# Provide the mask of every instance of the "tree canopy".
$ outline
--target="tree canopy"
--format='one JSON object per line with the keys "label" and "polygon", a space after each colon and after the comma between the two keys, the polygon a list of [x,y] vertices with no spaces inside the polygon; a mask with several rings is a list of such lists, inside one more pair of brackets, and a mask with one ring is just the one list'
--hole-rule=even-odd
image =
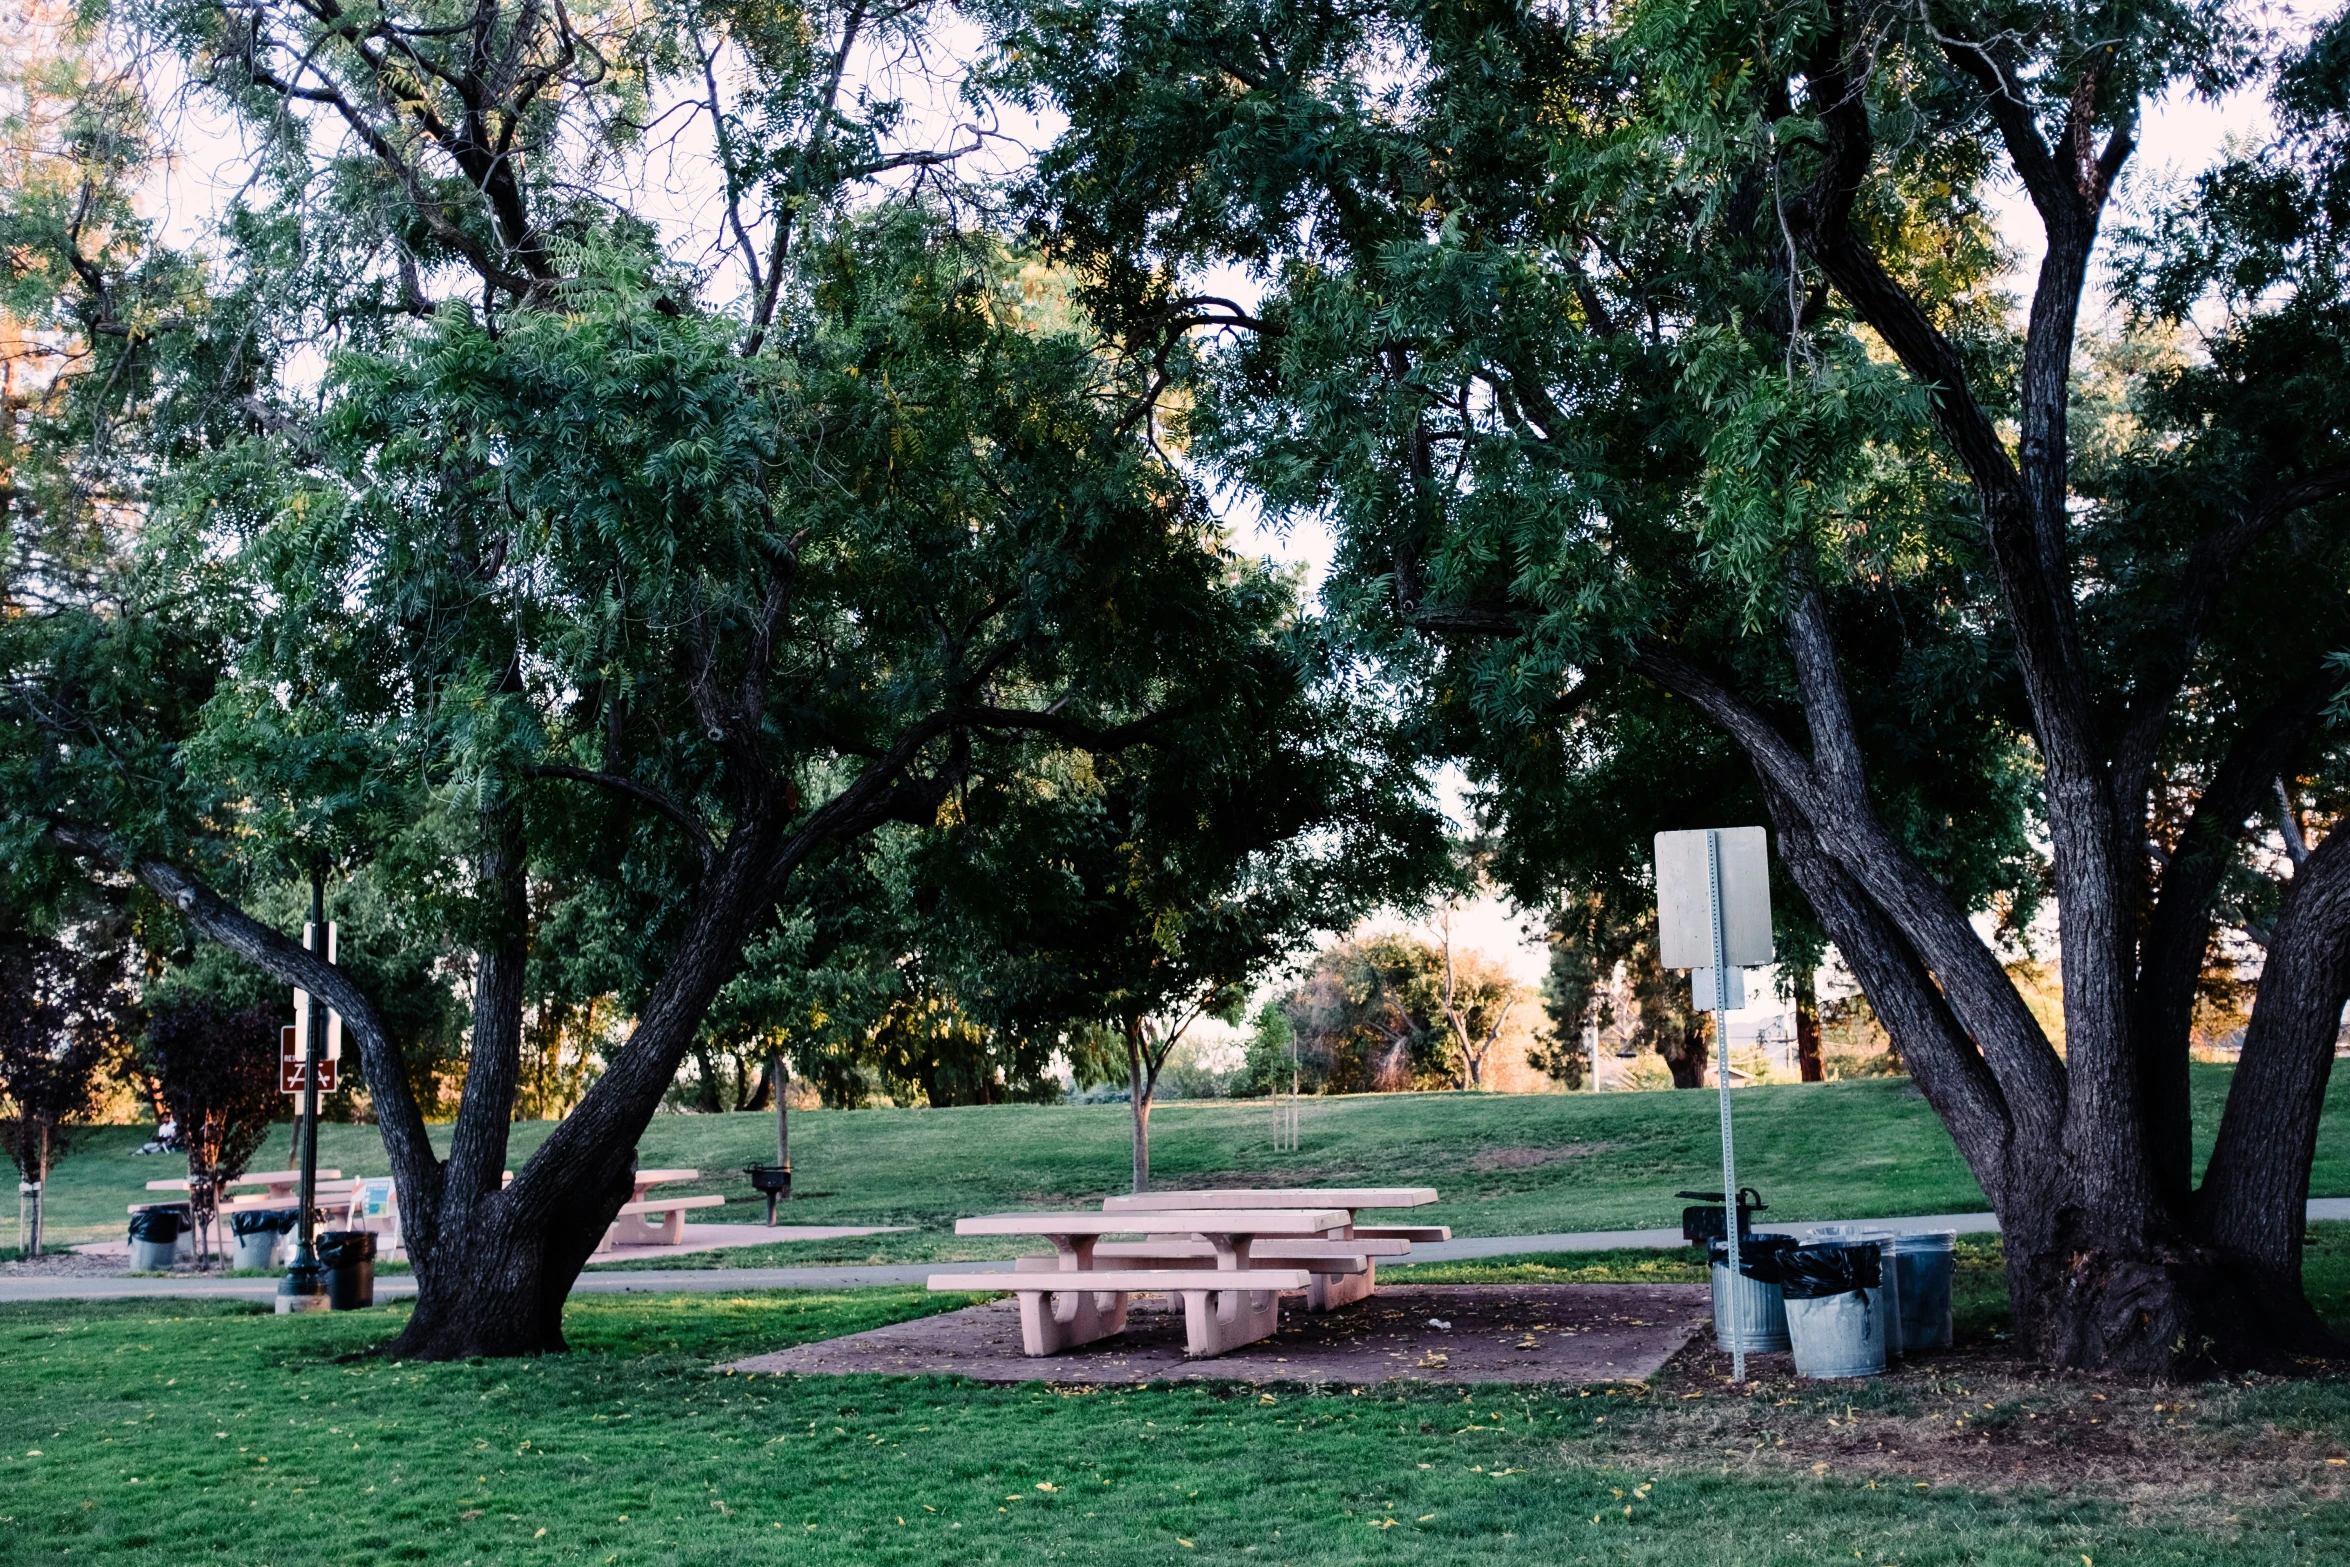
{"label": "tree canopy", "polygon": [[[1472,776],[1523,888],[1540,887],[1621,756],[1653,787],[1660,755],[1736,757],[1785,862],[2004,1216],[2019,1320],[2052,1359],[2160,1371],[2181,1355],[2258,1356],[2248,1311],[2284,1339],[2312,1339],[2293,1292],[2309,1140],[2347,982],[2322,845],[2283,888],[2242,1068],[2200,1188],[2188,1161],[2187,1024],[2230,870],[2260,865],[2274,794],[2331,796],[2344,557],[2339,239],[2325,203],[2339,178],[2338,18],[2283,52],[2222,4],[1929,6],[1913,13],[1641,3],[1596,13],[1512,4],[1164,7],[1075,3],[995,9],[1005,89],[1069,117],[1027,188],[1035,229],[1185,398],[1202,455],[1281,513],[1328,517],[1339,538],[1329,609]],[[2176,192],[2144,186],[2145,223],[2107,224],[2146,103],[2171,92],[2266,91],[2282,134]],[[2059,918],[2067,1048],[2060,1059],[1969,915],[2023,912],[2046,878]],[[2045,250],[2019,303],[1987,207],[1995,179],[2023,189]],[[2120,306],[2110,332],[2083,320],[2096,267]],[[1221,267],[1250,274],[1257,298],[1200,286]],[[1682,824],[1633,794],[1643,830]]]}

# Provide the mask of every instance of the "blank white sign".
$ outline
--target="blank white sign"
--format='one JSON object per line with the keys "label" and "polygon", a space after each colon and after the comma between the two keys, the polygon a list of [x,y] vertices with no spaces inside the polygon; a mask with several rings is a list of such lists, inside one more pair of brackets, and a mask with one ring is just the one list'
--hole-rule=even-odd
{"label": "blank white sign", "polygon": [[1655,840],[1655,865],[1659,904],[1660,966],[1671,969],[1712,968],[1714,956],[1709,903],[1708,836],[1718,837],[1726,965],[1735,969],[1770,964],[1774,958],[1769,892],[1767,833],[1760,826],[1658,833]]}

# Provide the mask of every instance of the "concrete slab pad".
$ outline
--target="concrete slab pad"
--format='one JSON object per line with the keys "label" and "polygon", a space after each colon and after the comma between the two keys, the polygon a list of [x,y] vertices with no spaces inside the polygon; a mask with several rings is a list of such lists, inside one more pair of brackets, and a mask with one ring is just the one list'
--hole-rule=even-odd
{"label": "concrete slab pad", "polygon": [[1057,1355],[1032,1359],[1022,1353],[1017,1305],[1008,1299],[731,1363],[721,1369],[762,1374],[938,1373],[987,1381],[1109,1384],[1188,1380],[1370,1384],[1398,1380],[1431,1383],[1564,1383],[1643,1379],[1654,1374],[1708,1320],[1709,1292],[1702,1285],[1383,1285],[1371,1299],[1327,1314],[1307,1314],[1300,1296],[1284,1299],[1282,1326],[1273,1338],[1209,1360],[1186,1359],[1181,1312],[1135,1312],[1124,1334]]}

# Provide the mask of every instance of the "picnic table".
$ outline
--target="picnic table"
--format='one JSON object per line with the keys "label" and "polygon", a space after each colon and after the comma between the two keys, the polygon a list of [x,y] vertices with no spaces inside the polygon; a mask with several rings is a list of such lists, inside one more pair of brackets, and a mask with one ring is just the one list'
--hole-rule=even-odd
{"label": "picnic table", "polygon": [[[239,1187],[260,1186],[267,1188],[266,1196],[280,1205],[297,1200],[301,1173],[297,1171],[248,1172],[231,1180],[216,1183],[223,1189],[232,1190]],[[148,1180],[145,1189],[157,1191],[190,1191],[192,1183],[188,1177]],[[338,1180],[343,1173],[338,1169],[320,1169],[314,1173],[321,1182]]]}
{"label": "picnic table", "polygon": [[697,1208],[722,1205],[726,1199],[718,1194],[648,1198],[647,1193],[656,1186],[700,1179],[697,1169],[640,1169],[634,1173],[632,1197],[621,1208],[597,1250],[606,1251],[620,1245],[682,1245],[685,1212]]}
{"label": "picnic table", "polygon": [[958,1235],[1041,1235],[1054,1245],[1054,1256],[1019,1259],[1014,1272],[938,1274],[927,1280],[930,1290],[1012,1292],[1019,1300],[1025,1354],[1043,1357],[1123,1331],[1131,1294],[1161,1292],[1182,1297],[1186,1325],[1186,1353],[1197,1358],[1220,1354],[1270,1336],[1277,1329],[1279,1293],[1307,1287],[1313,1275],[1303,1267],[1265,1266],[1256,1253],[1260,1242],[1321,1238],[1346,1229],[1350,1216],[1340,1208],[1285,1207],[1197,1208],[1152,1210],[1146,1228],[1200,1243],[1213,1258],[1213,1267],[1121,1268],[1098,1265],[1103,1236],[1141,1232],[1135,1215],[1116,1212],[1006,1213],[959,1220]]}
{"label": "picnic table", "polygon": [[[1367,1298],[1374,1292],[1377,1259],[1408,1256],[1411,1243],[1450,1240],[1449,1226],[1361,1225],[1355,1220],[1359,1211],[1421,1207],[1439,1200],[1434,1187],[1320,1187],[1228,1188],[1112,1196],[1102,1203],[1105,1213],[1149,1214],[1178,1209],[1263,1209],[1293,1207],[1345,1209],[1349,1223],[1339,1235],[1306,1240],[1284,1240],[1259,1248],[1257,1255],[1266,1261],[1296,1262],[1312,1271],[1306,1299],[1309,1311],[1326,1311]],[[1178,1266],[1201,1255],[1196,1247],[1171,1234],[1153,1229],[1152,1238],[1140,1243],[1111,1243],[1106,1252],[1111,1258]]]}

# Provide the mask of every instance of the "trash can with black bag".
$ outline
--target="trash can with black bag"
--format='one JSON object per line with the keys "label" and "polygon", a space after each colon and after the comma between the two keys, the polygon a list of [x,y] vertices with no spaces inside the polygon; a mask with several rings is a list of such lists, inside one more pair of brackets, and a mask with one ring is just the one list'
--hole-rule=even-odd
{"label": "trash can with black bag", "polygon": [[131,1267],[135,1272],[166,1272],[172,1270],[187,1217],[184,1208],[172,1206],[154,1206],[138,1210],[130,1216],[128,1232]]}
{"label": "trash can with black bag", "polygon": [[1873,1242],[1821,1243],[1784,1248],[1774,1254],[1797,1372],[1808,1377],[1839,1378],[1881,1374],[1886,1368],[1889,1333],[1882,1249]]}
{"label": "trash can with black bag", "polygon": [[1726,1236],[1708,1243],[1716,1340],[1721,1351],[1741,1350],[1748,1354],[1785,1352],[1790,1348],[1786,1310],[1779,1280],[1778,1254],[1798,1243],[1792,1235],[1758,1232],[1741,1235],[1738,1277],[1732,1280]]}
{"label": "trash can with black bag", "polygon": [[299,1214],[293,1209],[239,1211],[229,1216],[234,1239],[233,1266],[240,1270],[265,1270],[274,1266],[276,1253],[283,1236],[295,1227]]}
{"label": "trash can with black bag", "polygon": [[331,1310],[359,1309],[373,1306],[373,1268],[377,1237],[370,1231],[331,1231],[318,1237],[317,1254],[326,1274],[327,1292]]}

